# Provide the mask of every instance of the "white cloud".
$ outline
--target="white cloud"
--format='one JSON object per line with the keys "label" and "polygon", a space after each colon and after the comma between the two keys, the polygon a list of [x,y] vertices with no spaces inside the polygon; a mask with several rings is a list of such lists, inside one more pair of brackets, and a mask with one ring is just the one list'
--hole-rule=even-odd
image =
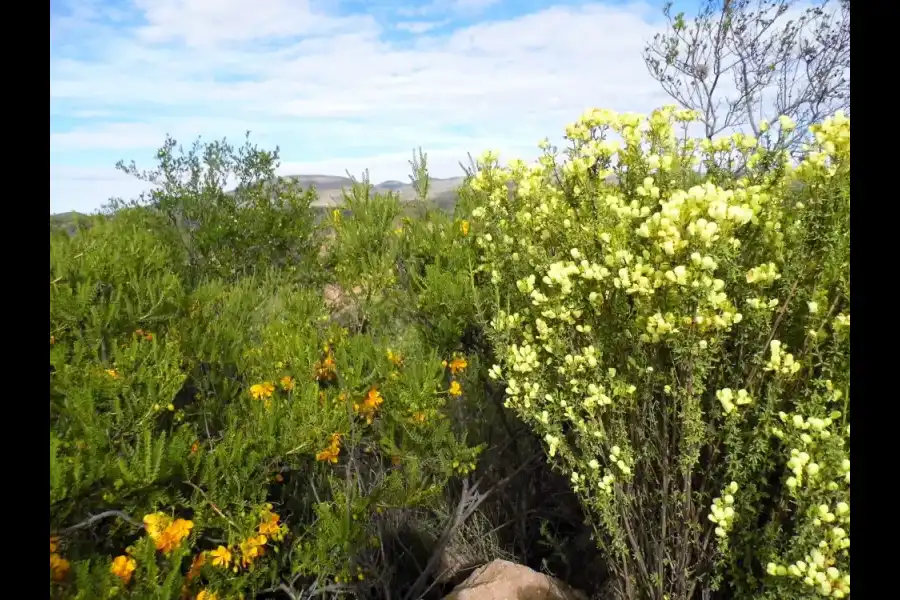
{"label": "white cloud", "polygon": [[[455,176],[466,152],[492,147],[527,150],[545,135],[555,137],[588,106],[645,112],[670,101],[646,70],[640,53],[659,25],[658,10],[644,3],[554,7],[520,17],[475,24],[446,35],[419,34],[410,42],[392,43],[389,30],[367,16],[340,17],[317,9],[315,3],[286,0],[138,0],[146,23],[134,32],[119,28],[93,36],[99,58],[59,57],[51,60],[51,127],[60,114],[128,114],[129,124],[101,117],[64,130],[57,125],[51,135],[52,160],[61,166],[83,149],[108,150],[120,157],[144,156],[161,144],[167,131],[186,143],[195,136],[240,138],[248,128],[260,145],[281,145],[285,164],[328,166],[334,174],[343,174],[342,164],[359,172],[368,160],[374,178],[381,169],[388,178],[405,179],[410,148],[420,145],[435,156],[446,154],[446,173],[435,163],[435,176]],[[105,178],[92,188],[66,183],[65,173],[60,172],[50,194],[53,210],[66,210],[75,202],[97,205],[110,195]]]}
{"label": "white cloud", "polygon": [[105,167],[78,167],[56,166],[50,165],[50,213],[75,211],[86,213],[96,212],[111,196],[127,199],[135,198],[146,189],[146,184],[132,177],[118,171],[113,166]]}
{"label": "white cloud", "polygon": [[425,33],[434,29],[445,25],[451,21],[448,20],[444,20],[440,21],[410,21],[400,22],[395,25],[396,29],[415,34],[420,34]]}

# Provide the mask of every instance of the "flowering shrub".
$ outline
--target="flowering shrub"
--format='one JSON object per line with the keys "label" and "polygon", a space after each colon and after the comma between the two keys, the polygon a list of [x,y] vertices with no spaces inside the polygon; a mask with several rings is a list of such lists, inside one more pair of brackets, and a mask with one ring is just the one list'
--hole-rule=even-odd
{"label": "flowering shrub", "polygon": [[[566,131],[570,147],[561,152],[547,144],[536,166],[515,162],[505,169],[488,153],[469,176],[453,216],[428,206],[425,154],[412,161],[423,210],[406,211],[394,194],[374,194],[367,181],[354,185],[330,219],[316,227],[309,207],[315,192],[272,181],[278,154],[216,144],[177,156],[168,139],[155,172],[124,169],[161,185],[144,202],[87,220],[73,231],[50,230],[50,593],[53,598],[235,598],[314,595],[321,592],[410,599],[437,592],[439,555],[490,495],[493,506],[480,515],[479,544],[514,529],[506,549],[490,548],[485,559],[516,552],[520,561],[546,565],[550,556],[600,545],[622,597],[687,600],[717,588],[734,598],[849,597],[849,121],[839,114],[812,129],[814,141],[798,164],[776,149],[794,123],[760,124],[764,136],[695,140],[685,134],[694,114],[666,107],[646,117],[592,110]],[[413,528],[433,550],[420,560],[404,538]],[[505,497],[485,482],[507,483],[527,471],[527,482]],[[564,480],[533,466],[541,446]],[[555,546],[540,556],[529,548],[542,544]],[[224,182],[237,178],[238,189],[226,194]],[[578,535],[585,514],[591,531]],[[562,549],[557,538],[579,538]]]}
{"label": "flowering shrub", "polygon": [[[283,227],[279,211],[301,218],[307,191],[286,209],[280,196],[268,206],[261,185],[270,162],[249,156],[238,169],[248,180],[240,191],[254,200],[238,210],[212,178],[176,185],[176,176],[145,206],[122,208],[71,236],[51,234],[50,301],[50,594],[60,598],[245,598],[286,589],[291,595],[318,586],[371,595],[391,584],[388,546],[395,543],[393,529],[439,500],[449,482],[472,469],[481,447],[467,444],[465,431],[453,427],[448,402],[463,392],[458,378],[468,365],[462,356],[450,356],[461,342],[445,336],[446,350],[434,347],[417,311],[419,291],[391,284],[401,242],[388,227],[397,199],[383,196],[354,208],[336,234],[340,243],[359,235],[358,253],[350,243],[327,248],[321,257],[305,251],[318,236],[305,222]],[[330,278],[322,265],[331,264],[338,284],[366,289],[371,299],[360,304],[361,320],[343,328],[330,313],[318,283]],[[249,227],[231,247],[228,216]],[[162,172],[173,172],[170,143],[164,153]],[[185,213],[210,218],[183,228]],[[192,158],[178,168],[193,169]]]}
{"label": "flowering shrub", "polygon": [[813,127],[814,140],[798,165],[774,149],[794,125],[785,117],[774,127],[762,123],[760,139],[740,134],[711,140],[689,138],[686,128],[698,115],[668,106],[647,117],[593,109],[566,130],[567,148],[561,151],[543,142],[543,156],[531,167],[518,160],[501,169],[494,154],[484,154],[462,194],[472,208],[466,229],[479,249],[478,271],[489,280],[495,302],[489,334],[499,361],[490,374],[506,386],[506,405],[543,437],[548,457],[569,479],[590,514],[592,526],[614,572],[619,596],[689,599],[701,590],[723,588],[734,598],[843,597],[849,596],[849,121],[841,113]]}

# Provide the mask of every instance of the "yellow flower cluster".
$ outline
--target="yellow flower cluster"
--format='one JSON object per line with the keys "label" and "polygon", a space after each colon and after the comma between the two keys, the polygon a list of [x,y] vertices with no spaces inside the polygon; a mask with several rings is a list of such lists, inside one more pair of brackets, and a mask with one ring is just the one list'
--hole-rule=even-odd
{"label": "yellow flower cluster", "polygon": [[271,398],[275,390],[275,386],[270,382],[262,382],[262,383],[251,385],[249,392],[252,398],[258,400]]}
{"label": "yellow flower cluster", "polygon": [[835,565],[835,559],[829,552],[828,544],[823,540],[818,547],[810,551],[804,558],[786,566],[771,562],[767,564],[766,570],[769,575],[779,577],[788,576],[803,582],[807,586],[816,590],[820,596],[839,599],[848,597],[850,593],[850,573],[842,573]]}
{"label": "yellow flower cluster", "polygon": [[772,340],[770,344],[770,357],[768,361],[764,366],[764,370],[782,374],[782,375],[789,376],[796,374],[801,368],[801,364],[795,360],[791,353],[786,353],[782,351],[782,343],[778,340]]}
{"label": "yellow flower cluster", "polygon": [[723,410],[726,415],[734,413],[736,406],[744,406],[752,403],[752,399],[745,389],[740,389],[735,393],[729,388],[725,388],[720,390],[716,391],[716,397],[722,405]]}
{"label": "yellow flower cluster", "polygon": [[746,281],[751,284],[768,285],[778,280],[781,276],[778,272],[775,264],[770,262],[750,269],[746,275]]}
{"label": "yellow flower cluster", "polygon": [[611,449],[610,455],[608,457],[610,463],[615,464],[623,475],[627,476],[631,474],[631,469],[626,463],[622,454],[620,447],[614,444]]}
{"label": "yellow flower cluster", "polygon": [[258,529],[258,533],[272,540],[281,541],[287,533],[286,527],[280,523],[280,516],[272,511],[272,505],[268,503],[261,515],[261,520]]}
{"label": "yellow flower cluster", "polygon": [[241,558],[241,565],[246,568],[250,566],[254,562],[265,554],[265,545],[268,541],[265,535],[256,535],[248,538],[239,543],[239,547]]}
{"label": "yellow flower cluster", "polygon": [[[795,447],[790,449],[790,458],[787,462],[788,467],[794,475],[787,477],[786,485],[793,490],[803,485],[806,478],[817,478],[823,466],[811,454],[822,441],[833,439],[833,435],[830,428],[841,415],[840,411],[834,411],[826,418],[813,417],[805,418],[799,414],[789,415],[783,412],[778,413],[780,420],[786,425],[801,433],[797,437],[802,449]],[[845,483],[850,484],[850,464],[849,459],[843,459],[840,468]],[[785,439],[785,431],[776,428],[771,432],[778,438]],[[842,395],[840,390],[834,390],[832,398],[839,399]],[[835,481],[828,484],[829,489],[836,490],[838,485]],[[843,446],[843,439],[834,439],[839,445]]]}
{"label": "yellow flower cluster", "polygon": [[708,518],[712,522],[716,524],[715,533],[719,538],[725,538],[730,530],[732,526],[735,514],[733,506],[735,501],[733,494],[737,493],[739,487],[737,483],[732,481],[722,493],[721,497],[714,498]]}
{"label": "yellow flower cluster", "polygon": [[[249,567],[258,559],[265,555],[265,546],[273,541],[281,541],[287,533],[286,527],[279,523],[281,517],[272,511],[272,504],[266,504],[260,515],[260,519],[256,535],[252,535],[241,541],[234,550],[222,545],[213,550],[208,551],[209,560],[213,566],[224,569],[232,568],[236,573],[239,565],[245,568]],[[235,558],[235,554],[239,555],[239,560]]]}
{"label": "yellow flower cluster", "polygon": [[66,577],[70,569],[70,562],[58,553],[59,547],[59,537],[55,536],[50,536],[50,572],[51,580],[58,582],[63,581]]}
{"label": "yellow flower cluster", "polygon": [[193,525],[192,521],[179,518],[175,520],[161,512],[145,515],[143,521],[146,531],[153,541],[157,550],[167,554],[171,553],[189,535]]}

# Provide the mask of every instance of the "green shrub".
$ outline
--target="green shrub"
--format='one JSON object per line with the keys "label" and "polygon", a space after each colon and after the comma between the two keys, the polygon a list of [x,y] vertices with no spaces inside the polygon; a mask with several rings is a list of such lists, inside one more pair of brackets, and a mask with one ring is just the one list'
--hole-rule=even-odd
{"label": "green shrub", "polygon": [[702,590],[721,588],[732,598],[841,597],[849,596],[849,121],[839,114],[814,128],[815,142],[796,167],[781,153],[767,150],[794,126],[787,118],[760,140],[739,134],[711,141],[690,139],[685,132],[696,115],[670,107],[644,117],[593,110],[567,129],[568,147],[562,152],[543,143],[544,154],[534,167],[517,161],[502,169],[493,155],[486,153],[462,194],[473,207],[470,224],[480,250],[480,272],[490,278],[495,300],[490,336],[500,360],[491,374],[506,383],[506,405],[543,437],[551,461],[568,476],[590,515],[591,524],[615,574],[620,598],[690,599]]}
{"label": "green shrub", "polygon": [[[168,139],[152,172],[121,167],[157,186],[144,200],[90,219],[73,231],[50,230],[50,451],[51,598],[241,598],[332,594],[412,599],[437,592],[437,556],[452,539],[479,549],[479,554],[594,573],[584,550],[592,533],[614,576],[619,597],[688,600],[713,590],[734,598],[849,596],[849,123],[840,114],[815,129],[816,142],[797,166],[773,149],[791,122],[757,140],[740,135],[713,141],[688,138],[689,112],[665,108],[647,118],[592,110],[566,131],[570,146],[562,153],[546,144],[538,165],[501,168],[490,153],[469,174],[453,216],[431,205],[425,154],[411,162],[419,201],[404,207],[395,194],[374,194],[366,179],[346,191],[343,204],[319,225],[310,207],[315,195],[274,178],[278,154],[216,142],[182,152]],[[534,466],[542,443],[563,480]],[[525,488],[496,493],[521,473]],[[496,532],[515,529],[502,549]]]}
{"label": "green shrub", "polygon": [[[481,447],[467,444],[465,431],[453,426],[448,402],[460,388],[445,361],[452,356],[433,347],[425,328],[399,327],[394,307],[417,305],[408,290],[392,285],[400,245],[389,221],[398,213],[392,196],[350,205],[352,216],[337,232],[338,247],[321,255],[349,290],[364,284],[372,300],[362,305],[368,327],[348,330],[335,323],[324,301],[318,238],[306,210],[311,194],[293,195],[262,177],[271,170],[270,155],[249,151],[235,156],[216,144],[202,152],[206,167],[200,167],[197,148],[183,159],[172,159],[172,141],[160,152],[161,167],[151,179],[163,184],[142,207],[120,208],[73,236],[51,235],[50,396],[51,598],[244,598],[279,589],[295,593],[318,586],[365,595],[393,585],[385,547],[402,522],[440,504],[449,481],[472,470]],[[246,176],[235,201],[222,190],[225,179],[215,174],[221,170]],[[287,204],[263,200],[272,189]]]}

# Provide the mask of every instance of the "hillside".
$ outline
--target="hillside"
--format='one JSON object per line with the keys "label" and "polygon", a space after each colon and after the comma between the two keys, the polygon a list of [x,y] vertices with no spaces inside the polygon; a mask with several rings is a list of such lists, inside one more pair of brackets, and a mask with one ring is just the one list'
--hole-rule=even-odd
{"label": "hillside", "polygon": [[[305,188],[314,184],[320,197],[313,205],[317,207],[330,207],[338,205],[341,199],[342,190],[352,187],[352,180],[348,177],[320,175],[292,175],[285,178],[295,181]],[[451,178],[432,178],[429,198],[442,208],[452,209],[455,204],[457,190],[464,180],[463,176]],[[415,191],[411,184],[394,180],[390,180],[373,185],[374,191],[382,193],[391,192],[399,193],[401,202],[411,202],[415,200]]]}
{"label": "hillside", "polygon": [[[285,179],[291,179],[305,188],[315,185],[319,197],[312,205],[318,213],[339,205],[342,197],[342,191],[351,187],[353,182],[349,177],[309,174],[285,176]],[[456,203],[458,187],[465,181],[463,177],[432,178],[429,198],[443,210],[452,211]],[[415,191],[411,184],[393,180],[389,180],[373,185],[374,191],[378,193],[394,192],[399,194],[402,203],[412,203],[415,199]],[[50,214],[51,227],[74,231],[79,220],[86,219],[87,215],[73,211],[69,212]]]}

